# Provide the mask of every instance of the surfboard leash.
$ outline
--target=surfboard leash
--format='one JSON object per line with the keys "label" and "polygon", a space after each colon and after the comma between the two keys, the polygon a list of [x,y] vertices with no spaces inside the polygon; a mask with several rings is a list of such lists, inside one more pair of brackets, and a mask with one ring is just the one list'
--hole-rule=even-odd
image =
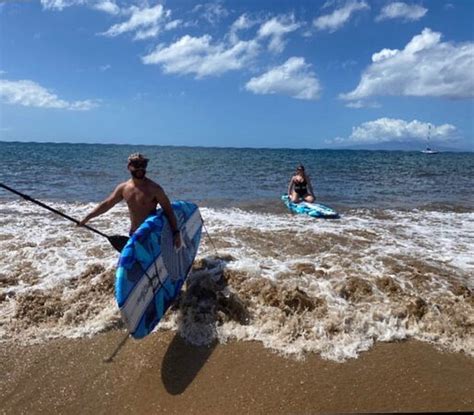
{"label": "surfboard leash", "polygon": [[217,255],[218,257],[218,252],[215,244],[209,233],[204,220],[202,219],[203,226],[207,236],[209,239],[214,249],[216,257]]}
{"label": "surfboard leash", "polygon": [[[168,291],[165,286],[161,283],[155,261],[154,260],[155,273],[156,273],[159,285],[155,289],[153,282],[153,278],[149,276],[147,272],[140,261],[138,261],[139,265],[147,279],[150,286],[153,292],[153,295],[155,295],[159,287],[163,288],[164,291],[169,295],[170,295]],[[131,336],[131,332],[127,332],[127,333],[118,344],[112,353],[109,357],[103,359],[103,363],[111,363],[115,357],[119,352]]]}
{"label": "surfboard leash", "polygon": [[121,340],[112,353],[109,357],[103,359],[103,362],[106,363],[112,363],[115,357],[125,344],[130,337],[130,333],[127,332],[127,333]]}

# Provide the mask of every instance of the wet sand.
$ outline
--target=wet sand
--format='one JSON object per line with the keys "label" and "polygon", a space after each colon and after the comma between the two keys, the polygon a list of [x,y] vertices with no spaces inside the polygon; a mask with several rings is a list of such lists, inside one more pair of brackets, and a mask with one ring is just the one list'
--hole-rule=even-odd
{"label": "wet sand", "polygon": [[336,412],[453,411],[474,409],[474,359],[461,354],[440,352],[428,344],[412,341],[396,343],[379,343],[371,350],[352,360],[339,364],[311,355],[304,362],[287,359],[265,349],[257,342],[237,342],[209,347],[195,347],[187,344],[174,332],[157,332],[140,341],[128,340],[110,362],[103,361],[111,356],[123,337],[124,332],[114,331],[88,339],[61,339],[38,345],[24,347],[5,343],[0,346],[0,413],[65,413],[98,414],[102,413],[225,414],[304,414]]}

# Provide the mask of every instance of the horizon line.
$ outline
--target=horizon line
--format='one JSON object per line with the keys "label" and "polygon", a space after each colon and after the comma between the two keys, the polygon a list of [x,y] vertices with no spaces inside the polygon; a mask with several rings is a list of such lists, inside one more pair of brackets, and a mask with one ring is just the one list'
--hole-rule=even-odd
{"label": "horizon line", "polygon": [[[40,141],[6,140],[0,139],[0,143],[23,144],[50,144],[59,145],[63,144],[68,145],[75,145],[126,146],[160,147],[193,148],[216,149],[238,149],[242,150],[246,149],[263,150],[300,150],[323,151],[379,151],[390,152],[394,151],[411,152],[421,152],[421,150],[411,149],[399,149],[355,148],[353,146],[361,146],[360,144],[349,147],[267,147],[269,146],[256,147],[245,146],[239,147],[235,146],[197,145],[179,145],[169,144],[121,143],[109,143],[87,142],[55,141]],[[445,150],[438,150],[443,153],[452,152],[461,152],[472,153],[474,150],[465,149],[449,148],[445,147]],[[371,146],[376,146],[379,144],[375,143],[376,144],[368,144]]]}

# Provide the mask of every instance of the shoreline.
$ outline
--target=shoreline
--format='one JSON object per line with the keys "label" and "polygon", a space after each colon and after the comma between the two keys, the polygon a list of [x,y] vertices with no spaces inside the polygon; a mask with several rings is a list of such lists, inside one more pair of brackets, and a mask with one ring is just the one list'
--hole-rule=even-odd
{"label": "shoreline", "polygon": [[0,344],[0,370],[3,375],[0,381],[0,398],[2,413],[106,413],[267,414],[302,414],[326,412],[405,412],[466,411],[474,409],[474,359],[463,354],[438,351],[433,345],[413,340],[393,343],[377,343],[370,351],[362,353],[359,358],[340,363],[324,360],[316,355],[310,355],[302,362],[283,357],[265,348],[258,342],[232,342],[204,347],[189,346],[176,332],[158,331],[139,341],[128,339],[110,363],[103,361],[111,356],[124,337],[123,331],[111,331],[89,338],[52,340],[42,344],[22,346],[9,342]]}

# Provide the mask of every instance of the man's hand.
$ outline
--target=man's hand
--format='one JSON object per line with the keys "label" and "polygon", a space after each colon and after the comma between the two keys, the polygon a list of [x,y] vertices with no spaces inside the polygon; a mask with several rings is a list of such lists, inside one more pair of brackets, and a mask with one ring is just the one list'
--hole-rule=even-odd
{"label": "man's hand", "polygon": [[77,223],[77,226],[83,226],[89,221],[87,220],[89,219],[85,218],[83,219]]}

